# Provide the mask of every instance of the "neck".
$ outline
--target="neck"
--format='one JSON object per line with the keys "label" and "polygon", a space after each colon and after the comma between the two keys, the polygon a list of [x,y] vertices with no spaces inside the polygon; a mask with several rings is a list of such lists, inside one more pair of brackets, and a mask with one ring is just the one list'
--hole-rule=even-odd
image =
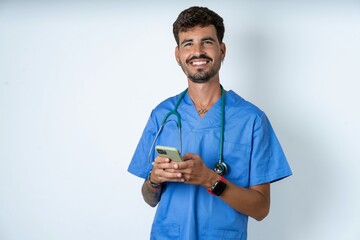
{"label": "neck", "polygon": [[220,84],[219,82],[211,83],[206,83],[202,84],[189,82],[189,86],[188,91],[189,95],[193,102],[198,112],[201,117],[205,115],[208,110],[212,107],[221,96],[221,89]]}

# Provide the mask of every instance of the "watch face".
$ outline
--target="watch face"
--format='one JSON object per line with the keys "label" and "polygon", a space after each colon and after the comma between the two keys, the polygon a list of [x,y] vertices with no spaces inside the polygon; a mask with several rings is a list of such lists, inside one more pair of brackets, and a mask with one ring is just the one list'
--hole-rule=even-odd
{"label": "watch face", "polygon": [[226,183],[225,183],[222,181],[218,181],[214,187],[213,186],[212,193],[218,196],[220,196],[226,188],[227,187]]}

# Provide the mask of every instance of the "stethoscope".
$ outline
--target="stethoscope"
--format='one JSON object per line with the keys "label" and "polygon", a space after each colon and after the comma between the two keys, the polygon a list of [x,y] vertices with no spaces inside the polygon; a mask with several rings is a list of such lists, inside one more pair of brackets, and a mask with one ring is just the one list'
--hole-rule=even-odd
{"label": "stethoscope", "polygon": [[[215,164],[214,169],[215,172],[220,175],[225,175],[229,169],[227,165],[223,160],[223,154],[224,132],[225,110],[225,95],[223,87],[221,85],[221,99],[222,103],[221,108],[221,116],[220,135],[219,154],[218,158],[218,162]],[[183,99],[188,90],[189,89],[185,89],[180,95],[178,101],[177,101],[173,110],[167,113],[162,121],[160,126],[151,145],[148,156],[148,162],[151,163],[150,158],[152,152],[157,139],[162,131],[163,128],[166,124],[168,119],[171,115],[175,115],[176,117],[176,122],[179,134],[180,149],[180,153],[182,152],[182,148],[181,125],[181,119],[180,115],[177,110],[180,103]]]}

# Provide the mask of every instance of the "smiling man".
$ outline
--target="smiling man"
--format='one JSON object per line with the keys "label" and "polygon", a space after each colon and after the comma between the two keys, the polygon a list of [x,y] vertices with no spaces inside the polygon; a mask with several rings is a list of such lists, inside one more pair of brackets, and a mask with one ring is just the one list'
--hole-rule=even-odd
{"label": "smiling man", "polygon": [[[224,30],[223,19],[216,13],[204,7],[192,7],[181,12],[173,26],[173,32],[177,45],[175,49],[175,58],[187,77],[188,89],[179,94],[160,103],[152,112],[127,171],[145,179],[142,189],[143,199],[152,207],[158,206],[152,227],[151,239],[247,239],[247,230],[248,216],[260,221],[267,216],[270,206],[270,184],[291,175],[291,170],[271,125],[264,112],[231,90],[226,91],[220,83],[219,71],[226,54],[226,47],[223,42]],[[169,157],[156,156],[154,145],[170,146],[183,152],[182,161],[175,161]],[[167,148],[160,153],[173,150]]]}
{"label": "smiling man", "polygon": [[212,25],[204,27],[197,26],[179,33],[179,37],[181,41],[176,48],[176,58],[183,71],[187,75],[188,79],[196,83],[205,83],[216,76],[218,79],[218,73],[221,63],[225,56],[225,44],[218,41],[216,34],[216,28]]}

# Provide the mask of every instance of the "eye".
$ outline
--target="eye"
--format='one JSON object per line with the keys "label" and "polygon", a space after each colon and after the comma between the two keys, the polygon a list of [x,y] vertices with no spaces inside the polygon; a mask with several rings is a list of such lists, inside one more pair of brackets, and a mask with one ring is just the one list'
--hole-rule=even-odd
{"label": "eye", "polygon": [[192,46],[192,42],[185,42],[183,45],[183,47],[188,47]]}
{"label": "eye", "polygon": [[213,43],[213,41],[211,40],[206,40],[202,43],[204,43],[204,45],[212,45]]}

